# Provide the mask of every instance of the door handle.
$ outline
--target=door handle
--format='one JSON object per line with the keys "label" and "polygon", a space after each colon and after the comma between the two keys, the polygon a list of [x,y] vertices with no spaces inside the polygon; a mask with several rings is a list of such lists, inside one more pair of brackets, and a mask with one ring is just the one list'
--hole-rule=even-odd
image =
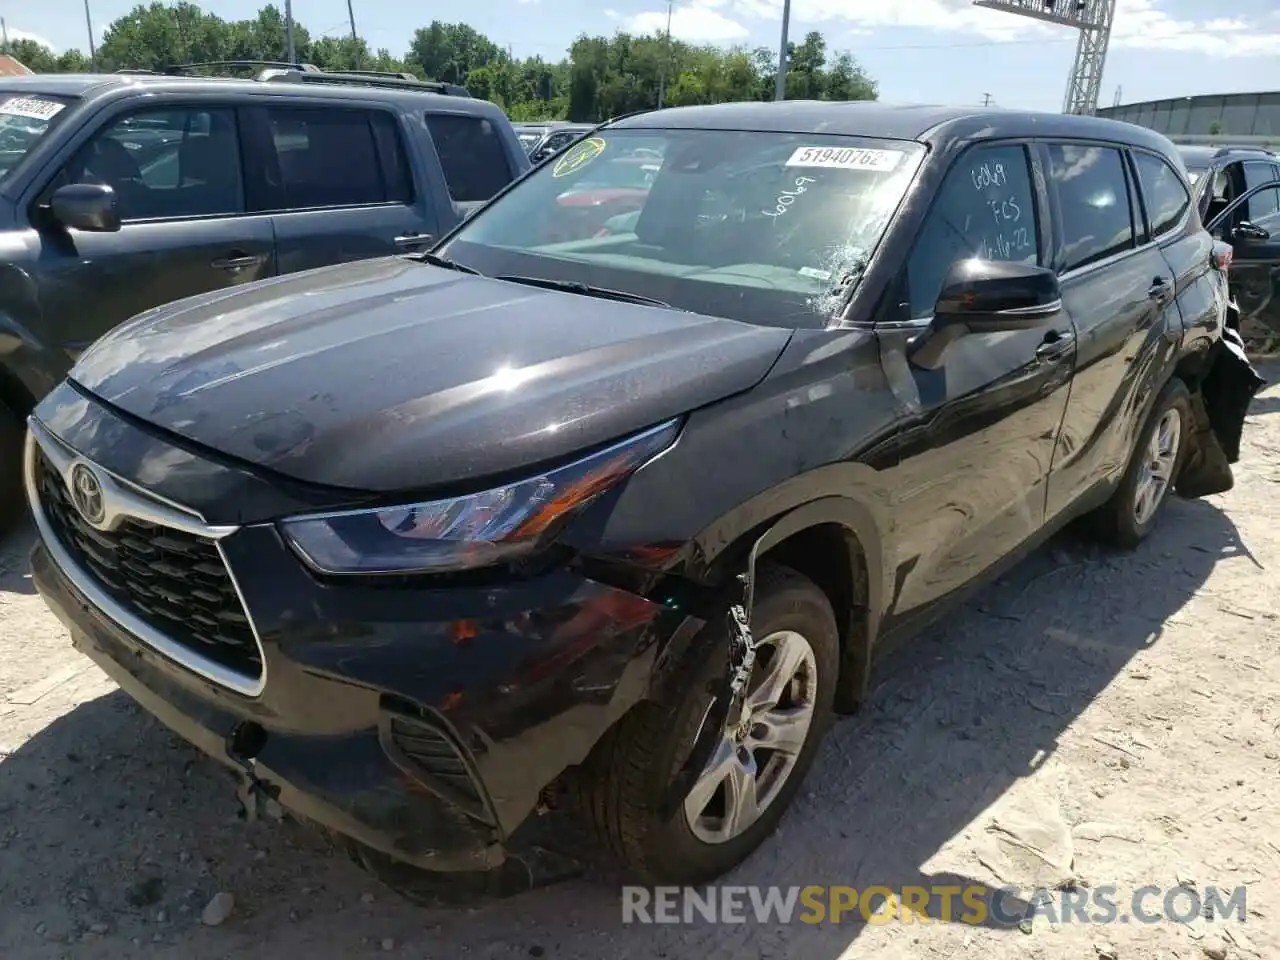
{"label": "door handle", "polygon": [[1074,332],[1054,331],[1047,335],[1045,340],[1035,351],[1036,362],[1045,363],[1057,360],[1074,350],[1076,338]]}
{"label": "door handle", "polygon": [[1172,284],[1163,277],[1158,276],[1153,279],[1152,284],[1147,292],[1147,297],[1160,303],[1166,302],[1172,296],[1173,290]]}
{"label": "door handle", "polygon": [[214,259],[210,264],[212,268],[230,271],[236,271],[246,268],[260,265],[265,262],[267,258],[266,254],[252,255],[246,255],[239,251],[232,251],[228,256]]}
{"label": "door handle", "polygon": [[430,243],[435,239],[432,234],[425,233],[410,232],[393,238],[393,243],[399,248],[410,248],[419,246]]}

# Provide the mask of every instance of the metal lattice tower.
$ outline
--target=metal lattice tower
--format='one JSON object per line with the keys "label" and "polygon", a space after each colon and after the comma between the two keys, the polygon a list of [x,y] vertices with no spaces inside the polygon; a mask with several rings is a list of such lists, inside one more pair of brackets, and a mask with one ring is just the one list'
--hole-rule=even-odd
{"label": "metal lattice tower", "polygon": [[1103,71],[1114,17],[1116,0],[974,0],[975,6],[998,10],[1051,23],[1078,28],[1079,32],[1076,54],[1064,101],[1063,113],[1092,115],[1097,107]]}

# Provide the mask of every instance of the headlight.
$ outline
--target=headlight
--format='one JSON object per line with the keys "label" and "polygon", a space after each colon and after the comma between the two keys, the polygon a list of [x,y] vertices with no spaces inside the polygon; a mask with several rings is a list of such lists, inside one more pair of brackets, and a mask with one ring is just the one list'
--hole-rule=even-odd
{"label": "headlight", "polygon": [[672,445],[679,431],[679,421],[674,419],[565,466],[519,482],[465,496],[393,507],[293,518],[278,524],[285,538],[308,565],[321,574],[394,574],[456,571],[487,566],[525,556],[545,545],[566,519]]}

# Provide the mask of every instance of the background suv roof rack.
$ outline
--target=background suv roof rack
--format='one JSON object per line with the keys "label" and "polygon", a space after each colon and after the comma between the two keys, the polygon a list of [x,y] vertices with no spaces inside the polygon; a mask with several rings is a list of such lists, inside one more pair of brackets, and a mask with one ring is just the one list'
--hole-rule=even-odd
{"label": "background suv roof rack", "polygon": [[285,69],[274,69],[264,70],[257,79],[266,82],[284,82],[347,85],[359,85],[408,90],[465,97],[471,97],[466,87],[451,83],[418,79],[410,74],[367,71],[324,72],[314,68],[310,70],[299,67],[290,68],[286,65]]}
{"label": "background suv roof rack", "polygon": [[1275,153],[1262,147],[1242,146],[1230,146],[1218,148],[1213,155],[1215,158],[1229,155],[1235,153],[1241,153],[1260,154],[1275,157]]}
{"label": "background suv roof rack", "polygon": [[319,72],[319,68],[310,63],[292,63],[285,61],[253,60],[220,60],[185,63],[166,66],[161,72],[168,75],[189,75],[200,69],[221,68],[258,69],[271,68],[302,72],[315,73]]}

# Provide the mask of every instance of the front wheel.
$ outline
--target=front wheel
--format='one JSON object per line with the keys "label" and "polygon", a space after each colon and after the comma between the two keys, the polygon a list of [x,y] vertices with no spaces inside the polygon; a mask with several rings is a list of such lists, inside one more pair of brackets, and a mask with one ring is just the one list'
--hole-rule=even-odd
{"label": "front wheel", "polygon": [[1166,385],[1158,397],[1140,433],[1128,466],[1119,486],[1110,501],[1101,508],[1097,516],[1099,531],[1105,540],[1119,547],[1131,549],[1147,537],[1154,527],[1160,510],[1174,486],[1185,458],[1187,444],[1195,423],[1189,391],[1183,382],[1175,378]]}
{"label": "front wheel", "polygon": [[758,654],[739,723],[707,734],[715,738],[710,757],[675,810],[666,811],[666,795],[708,722],[714,694],[724,682],[727,628],[713,624],[706,629],[717,630],[666,702],[646,701],[632,710],[595,749],[581,772],[582,806],[598,836],[631,875],[646,882],[694,885],[714,879],[740,863],[773,832],[806,774],[831,718],[839,658],[836,621],[827,597],[815,584],[795,571],[779,566],[762,566],[758,574],[751,624]]}
{"label": "front wheel", "polygon": [[0,401],[0,537],[16,526],[27,509],[22,476],[24,426],[22,420]]}

